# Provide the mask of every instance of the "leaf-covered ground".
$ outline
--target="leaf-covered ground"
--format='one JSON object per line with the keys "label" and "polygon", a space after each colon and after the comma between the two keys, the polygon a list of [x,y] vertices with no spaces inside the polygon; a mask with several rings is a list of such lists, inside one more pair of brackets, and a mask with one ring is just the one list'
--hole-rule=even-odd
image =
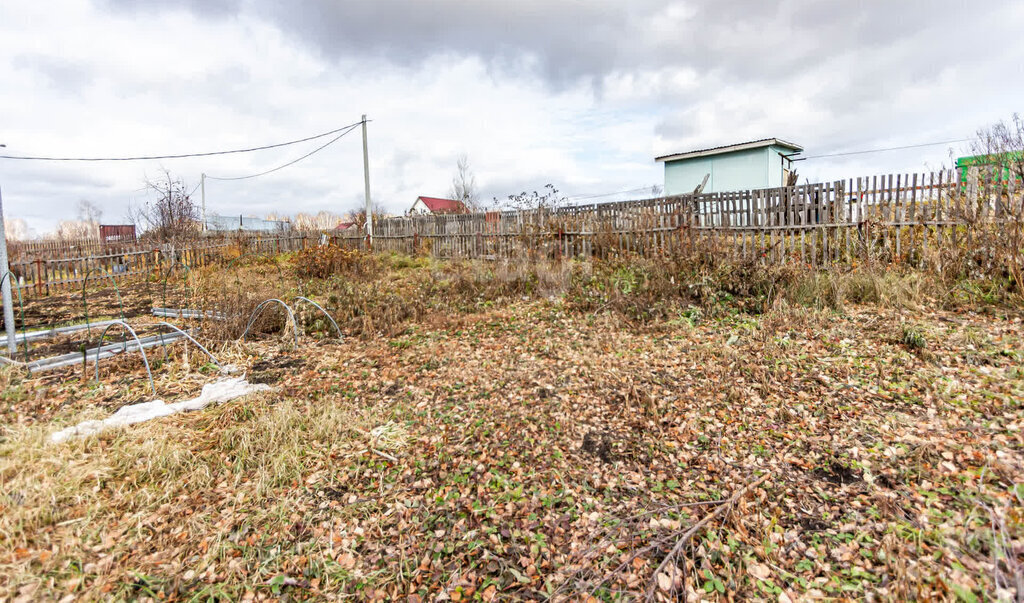
{"label": "leaf-covered ground", "polygon": [[[12,600],[89,598],[188,600],[271,598],[437,601],[582,599],[611,600],[702,598],[1012,599],[1021,596],[1024,555],[1024,325],[1019,314],[961,314],[854,307],[840,313],[784,308],[760,315],[691,309],[670,321],[626,329],[613,314],[569,313],[559,302],[498,304],[478,313],[418,321],[399,336],[301,344],[296,350],[276,341],[224,345],[218,355],[246,368],[251,379],[273,384],[274,392],[57,446],[45,444],[47,433],[79,420],[105,415],[126,402],[148,399],[137,358],[112,362],[99,388],[71,372],[59,378],[26,379],[5,371],[3,405],[13,424],[5,428],[0,463],[0,595]],[[158,389],[167,399],[194,393],[212,377],[195,354],[186,368],[177,356],[157,369]],[[686,530],[717,509],[722,513],[688,536]],[[677,559],[654,571],[679,542]]]}

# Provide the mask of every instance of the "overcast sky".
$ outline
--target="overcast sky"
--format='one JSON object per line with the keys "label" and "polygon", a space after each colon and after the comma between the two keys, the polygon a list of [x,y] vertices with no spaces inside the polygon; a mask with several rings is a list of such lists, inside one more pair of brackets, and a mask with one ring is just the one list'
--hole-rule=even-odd
{"label": "overcast sky", "polygon": [[[745,0],[686,2],[631,0],[364,0],[51,0],[40,2],[5,0],[0,5],[0,142],[16,155],[115,156],[201,152],[273,143],[323,132],[368,117],[372,196],[391,212],[405,211],[418,195],[446,195],[459,154],[466,153],[485,199],[555,184],[566,196],[587,196],[660,184],[664,176],[656,155],[774,136],[804,145],[807,156],[966,138],[979,127],[1024,109],[1024,2]],[[311,151],[320,141],[252,154],[132,163],[82,164],[0,160],[0,182],[7,217],[24,218],[37,233],[52,229],[59,219],[73,217],[80,198],[100,205],[105,223],[121,221],[128,203],[144,200],[143,182],[165,168],[195,186],[202,172],[231,178],[270,169]],[[209,212],[256,215],[350,209],[364,196],[359,130],[308,159],[268,176],[237,182],[207,182]],[[902,151],[813,159],[797,164],[802,177],[812,181],[941,167],[964,146],[960,143]]]}

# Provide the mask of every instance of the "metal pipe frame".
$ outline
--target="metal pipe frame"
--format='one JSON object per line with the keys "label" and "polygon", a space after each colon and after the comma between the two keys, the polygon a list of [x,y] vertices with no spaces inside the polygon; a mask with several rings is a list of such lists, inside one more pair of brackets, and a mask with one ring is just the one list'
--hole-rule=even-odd
{"label": "metal pipe frame", "polygon": [[223,367],[209,351],[190,335],[183,330],[167,322],[161,322],[157,324],[171,329],[188,339],[190,341],[204,353],[208,356],[213,363],[223,372]]}
{"label": "metal pipe frame", "polygon": [[296,296],[293,301],[305,301],[313,306],[326,316],[335,329],[339,339],[343,339],[344,337],[339,327],[336,322],[327,311],[311,299],[301,296]]}
{"label": "metal pipe frame", "polygon": [[[24,309],[20,286],[11,287],[17,291],[19,306],[21,317],[22,338],[25,348],[25,360],[27,361],[29,357],[28,341],[25,332],[25,328]],[[13,284],[15,276],[10,270],[6,270],[2,277],[0,277],[0,287],[1,289],[5,280]]]}
{"label": "metal pipe frame", "polygon": [[288,316],[292,321],[294,339],[296,347],[298,344],[298,338],[297,323],[292,310],[289,305],[277,298],[271,298],[260,303],[256,308],[251,316],[249,321],[239,341],[243,341],[256,320],[268,304],[276,303],[282,306],[286,311]]}
{"label": "metal pipe frame", "polygon": [[[116,321],[106,327],[101,335],[99,342],[100,347],[102,347],[102,343],[105,336],[109,329],[115,326],[121,326],[128,330],[137,343],[145,365],[154,397],[156,396],[156,389],[148,359],[142,344],[133,328],[124,321]],[[98,383],[99,380],[99,366],[100,362],[99,347],[97,347],[95,361],[95,378]]]}
{"label": "metal pipe frame", "polygon": [[[130,341],[109,344],[85,350],[83,360],[83,352],[75,352],[34,361],[27,363],[16,362],[0,357],[0,362],[5,362],[25,367],[32,373],[45,372],[89,361],[89,356],[98,354],[100,358],[108,358],[129,351],[134,351],[137,347],[135,343]],[[181,336],[175,333],[169,334],[162,334],[141,338],[142,348],[147,349],[162,344],[161,336],[168,342],[179,340]]]}

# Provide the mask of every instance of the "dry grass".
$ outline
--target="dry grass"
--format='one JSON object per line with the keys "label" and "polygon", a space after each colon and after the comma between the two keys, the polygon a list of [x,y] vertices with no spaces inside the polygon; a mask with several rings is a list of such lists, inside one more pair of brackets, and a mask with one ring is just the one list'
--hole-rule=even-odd
{"label": "dry grass", "polygon": [[[4,544],[0,569],[6,589],[17,585],[19,596],[44,596],[62,591],[94,598],[138,596],[144,594],[130,580],[111,590],[92,581],[110,570],[110,565],[141,565],[148,554],[198,575],[207,566],[214,567],[232,542],[232,535],[213,528],[219,506],[245,504],[250,510],[248,520],[253,529],[263,530],[290,520],[288,490],[309,478],[311,468],[327,472],[321,485],[328,487],[331,482],[330,460],[366,444],[350,432],[353,427],[371,428],[378,420],[373,414],[336,402],[309,404],[268,392],[197,413],[167,418],[52,446],[47,439],[54,426],[49,424],[7,428],[0,449],[0,508],[0,539]],[[209,532],[214,539],[188,543],[187,549],[173,548],[174,538],[149,541],[148,534],[180,523],[180,528]],[[213,505],[207,513],[195,514],[195,503],[206,499]],[[98,410],[78,415],[74,420],[98,417]],[[154,511],[162,516],[156,526]]]}
{"label": "dry grass", "polygon": [[[778,596],[744,573],[752,559],[783,568],[772,578],[794,595],[834,587],[830,595],[933,596],[962,575],[971,589],[990,594],[1018,579],[1019,500],[1003,496],[1020,461],[1011,427],[1019,424],[1019,322],[932,316],[933,308],[1007,303],[1006,290],[985,280],[942,281],[914,271],[827,271],[679,257],[585,262],[541,260],[531,263],[440,262],[422,257],[384,255],[362,259],[326,278],[301,278],[288,260],[239,262],[237,270],[199,270],[188,278],[196,306],[229,312],[235,319],[202,322],[202,338],[219,358],[276,387],[274,392],[53,447],[45,438],[64,424],[108,414],[124,403],[149,398],[136,356],[105,360],[100,385],[72,370],[43,379],[0,368],[3,399],[20,418],[3,428],[0,455],[0,596],[46,599],[70,594],[85,599],[196,598],[354,593],[453,590],[469,568],[492,576],[510,596],[543,596],[544,581],[523,583],[507,567],[561,580],[575,550],[555,538],[617,534],[614,519],[697,492],[712,498],[766,465],[781,475],[757,496],[781,503],[770,511],[759,503],[697,539],[702,567],[749,596]],[[334,343],[314,312],[298,314],[309,335],[297,350],[287,338],[235,342],[254,305],[270,296],[289,301],[299,293],[321,301],[351,339]],[[199,356],[175,346],[154,364],[158,393],[169,400],[194,394],[213,374]],[[841,573],[803,550],[848,551],[850,533],[889,583]],[[967,468],[980,454],[993,463],[992,474],[976,477],[978,514],[968,515],[944,462]],[[929,527],[904,507],[932,502],[934,488],[946,490],[935,509],[958,512]],[[607,461],[586,455],[585,435],[608,434]],[[948,542],[958,542],[967,570],[931,556]],[[835,471],[870,472],[880,480],[846,483]],[[259,331],[281,329],[281,314],[270,314]],[[942,566],[932,575],[919,569],[925,557]],[[611,557],[593,562],[595,572],[618,565]]]}

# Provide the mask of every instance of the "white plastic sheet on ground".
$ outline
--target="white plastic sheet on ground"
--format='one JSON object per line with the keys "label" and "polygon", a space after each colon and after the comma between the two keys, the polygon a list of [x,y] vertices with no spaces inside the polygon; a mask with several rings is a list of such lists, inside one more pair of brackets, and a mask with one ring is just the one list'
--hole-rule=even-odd
{"label": "white plastic sheet on ground", "polygon": [[235,377],[220,380],[203,386],[201,394],[197,397],[189,400],[168,404],[160,400],[125,406],[106,419],[85,421],[74,426],[53,433],[50,440],[54,443],[60,443],[72,437],[91,435],[112,428],[130,425],[182,412],[200,410],[211,404],[224,402],[253,393],[271,390],[270,386],[263,384],[251,384],[242,377]]}

